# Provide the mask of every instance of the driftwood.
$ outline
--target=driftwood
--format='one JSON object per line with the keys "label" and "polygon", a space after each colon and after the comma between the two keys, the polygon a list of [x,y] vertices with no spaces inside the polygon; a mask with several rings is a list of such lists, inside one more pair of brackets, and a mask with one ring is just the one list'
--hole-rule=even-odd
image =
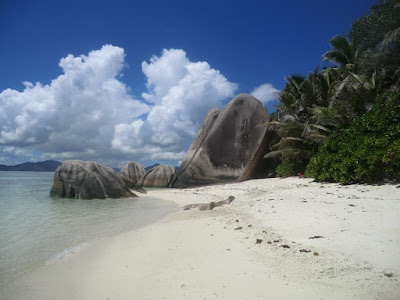
{"label": "driftwood", "polygon": [[190,204],[183,207],[183,210],[189,210],[193,208],[197,208],[202,211],[207,210],[211,210],[216,207],[222,206],[227,204],[229,205],[235,198],[234,196],[230,196],[226,199],[221,201],[215,202],[204,203],[194,204]]}

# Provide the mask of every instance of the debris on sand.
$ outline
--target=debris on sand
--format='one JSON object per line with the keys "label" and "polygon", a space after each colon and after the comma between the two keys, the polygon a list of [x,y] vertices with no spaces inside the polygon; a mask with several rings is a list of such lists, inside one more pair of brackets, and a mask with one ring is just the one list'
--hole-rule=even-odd
{"label": "debris on sand", "polygon": [[231,203],[235,198],[234,196],[230,196],[226,199],[221,201],[215,202],[206,203],[192,204],[187,205],[183,207],[183,210],[189,210],[193,208],[197,208],[202,211],[207,210],[211,210],[216,207],[222,206],[226,204],[231,204]]}
{"label": "debris on sand", "polygon": [[304,253],[310,253],[311,251],[312,250],[300,249],[299,252]]}

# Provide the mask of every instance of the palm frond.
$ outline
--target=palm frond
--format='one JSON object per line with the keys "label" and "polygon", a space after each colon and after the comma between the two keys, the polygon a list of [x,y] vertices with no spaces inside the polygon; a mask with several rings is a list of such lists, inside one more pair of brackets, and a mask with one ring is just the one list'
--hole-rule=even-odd
{"label": "palm frond", "polygon": [[282,157],[282,152],[284,151],[280,150],[275,150],[277,151],[272,151],[268,153],[262,158],[267,159],[272,158],[270,159],[278,158]]}
{"label": "palm frond", "polygon": [[295,115],[289,114],[287,114],[282,117],[282,122],[287,123],[294,123],[298,121],[298,117]]}
{"label": "palm frond", "polygon": [[268,130],[274,130],[284,125],[282,124],[284,123],[282,123],[278,121],[268,121],[270,122],[265,122],[258,125],[255,127],[268,127]]}
{"label": "palm frond", "polygon": [[359,75],[354,73],[350,73],[351,77],[352,75],[355,80],[356,78],[356,82],[362,86],[363,86],[366,80],[366,77],[363,75]]}
{"label": "palm frond", "polygon": [[352,43],[350,43],[346,37],[339,35],[335,35],[329,42],[332,49],[323,55],[323,60],[329,60],[335,62],[339,64],[343,67],[349,64],[354,64],[356,57],[356,52]]}
{"label": "palm frond", "polygon": [[286,149],[282,150],[282,159],[298,159],[311,158],[312,154],[312,152],[311,150],[303,149],[296,149],[292,148],[290,149]]}
{"label": "palm frond", "polygon": [[294,74],[286,78],[288,81],[289,82],[298,87],[305,79],[306,78],[302,75]]}
{"label": "palm frond", "polygon": [[343,116],[344,112],[343,111],[339,111],[336,107],[315,107],[313,110],[314,115],[317,117],[319,123],[324,125],[327,126],[331,126],[337,128],[338,128],[344,124]]}
{"label": "palm frond", "polygon": [[330,50],[323,54],[322,59],[325,60],[334,62],[339,64],[340,65],[344,65],[348,64],[349,61],[347,56],[342,52],[333,50]]}
{"label": "palm frond", "polygon": [[332,48],[337,49],[345,53],[347,53],[351,50],[350,47],[349,40],[348,42],[347,38],[341,35],[337,35],[333,37],[329,42],[331,44]]}
{"label": "palm frond", "polygon": [[306,141],[302,138],[290,137],[284,137],[277,143],[272,146],[271,149],[276,150],[280,150],[284,151],[288,149],[293,148],[293,146],[300,143],[301,144],[305,142]]}
{"label": "palm frond", "polygon": [[288,123],[283,123],[283,126],[280,127],[278,132],[281,137],[301,137],[303,134],[304,129],[304,125],[303,123],[295,122],[286,122]]}
{"label": "palm frond", "polygon": [[326,132],[330,132],[331,131],[327,128],[321,125],[315,124],[310,124],[309,126],[314,129],[321,130]]}
{"label": "palm frond", "polygon": [[308,135],[305,137],[309,140],[314,141],[318,143],[320,143],[324,141],[328,138],[326,135],[313,133]]}
{"label": "palm frond", "polygon": [[397,28],[387,33],[383,41],[382,40],[381,48],[385,50],[386,49],[390,47],[391,45],[400,40],[400,27]]}

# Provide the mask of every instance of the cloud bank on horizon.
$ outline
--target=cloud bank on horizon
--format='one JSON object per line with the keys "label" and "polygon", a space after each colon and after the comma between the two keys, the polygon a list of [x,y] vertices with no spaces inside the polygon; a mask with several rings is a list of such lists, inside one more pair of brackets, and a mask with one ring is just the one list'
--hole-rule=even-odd
{"label": "cloud bank on horizon", "polygon": [[[21,159],[26,160],[55,159],[64,160],[71,159],[94,160],[115,165],[122,161],[178,161],[183,158],[208,110],[222,107],[225,101],[230,100],[238,89],[238,84],[230,82],[221,72],[213,68],[206,62],[191,62],[183,49],[164,49],[160,56],[152,56],[149,62],[142,62],[142,70],[146,78],[146,92],[142,93],[141,99],[135,99],[127,85],[120,80],[125,64],[125,54],[122,48],[105,44],[101,49],[92,51],[87,55],[74,56],[70,54],[60,60],[59,65],[64,73],[47,84],[24,82],[24,91],[6,89],[0,93],[0,164]],[[264,83],[250,93],[265,104],[276,99],[277,90],[270,83]]]}

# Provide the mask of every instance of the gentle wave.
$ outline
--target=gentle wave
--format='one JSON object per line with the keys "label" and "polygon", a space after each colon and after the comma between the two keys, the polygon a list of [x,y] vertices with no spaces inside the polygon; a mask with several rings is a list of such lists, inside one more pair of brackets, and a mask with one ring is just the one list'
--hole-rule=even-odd
{"label": "gentle wave", "polygon": [[68,248],[58,253],[53,257],[46,261],[46,264],[51,264],[61,260],[66,257],[79,253],[82,250],[90,245],[90,243],[84,242],[84,243],[71,247]]}

